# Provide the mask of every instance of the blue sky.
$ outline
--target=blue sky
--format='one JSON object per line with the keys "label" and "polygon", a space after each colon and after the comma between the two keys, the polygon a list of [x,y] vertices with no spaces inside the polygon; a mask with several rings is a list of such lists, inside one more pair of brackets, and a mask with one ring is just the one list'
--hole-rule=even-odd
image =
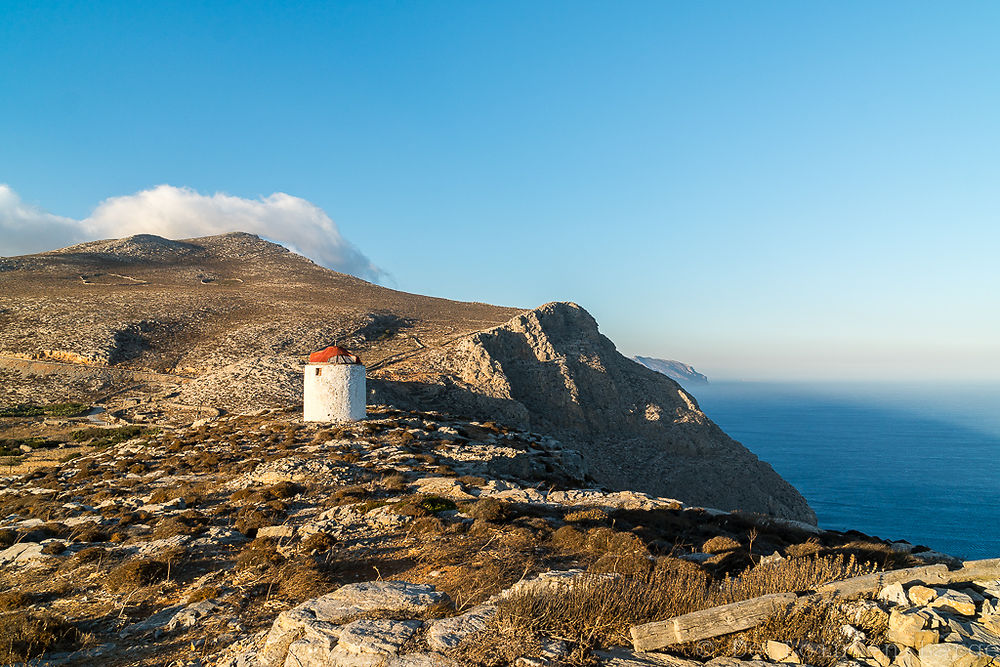
{"label": "blue sky", "polygon": [[623,352],[682,359],[714,377],[757,379],[1000,379],[997,251],[1000,246],[1000,46],[995,38],[1000,9],[995,3],[855,2],[354,2],[30,3],[0,1],[0,179],[27,205],[67,219],[85,220],[102,201],[166,185],[254,200],[283,192],[323,209],[347,241],[392,277],[389,285],[407,291],[526,307],[552,300],[574,300],[590,310]]}

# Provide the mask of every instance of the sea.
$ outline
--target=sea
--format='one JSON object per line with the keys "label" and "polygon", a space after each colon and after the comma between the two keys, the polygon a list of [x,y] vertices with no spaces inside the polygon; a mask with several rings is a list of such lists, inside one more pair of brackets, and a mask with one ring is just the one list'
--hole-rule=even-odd
{"label": "sea", "polygon": [[809,384],[715,381],[687,387],[705,413],[729,434],[769,464],[803,494],[817,515],[820,527],[840,531],[855,530],[889,540],[903,540],[966,559],[1000,557],[1000,384],[963,385],[878,383],[864,384]]}

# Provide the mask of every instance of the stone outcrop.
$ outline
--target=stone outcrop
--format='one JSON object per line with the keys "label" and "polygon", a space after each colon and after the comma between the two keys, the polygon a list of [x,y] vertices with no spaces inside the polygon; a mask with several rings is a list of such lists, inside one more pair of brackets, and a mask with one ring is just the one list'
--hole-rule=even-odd
{"label": "stone outcrop", "polygon": [[396,383],[384,386],[376,398],[504,421],[559,437],[582,453],[592,476],[607,488],[636,490],[727,510],[742,509],[815,524],[815,515],[802,496],[766,463],[728,436],[701,411],[696,400],[672,380],[622,356],[611,341],[600,333],[595,319],[580,306],[570,303],[551,303],[518,315],[503,325],[460,339],[398,369],[423,374],[424,383]]}
{"label": "stone outcrop", "polygon": [[691,365],[675,360],[661,359],[653,357],[637,356],[633,356],[634,360],[650,369],[665,375],[670,378],[682,384],[696,385],[708,383],[708,378],[703,374],[696,371]]}

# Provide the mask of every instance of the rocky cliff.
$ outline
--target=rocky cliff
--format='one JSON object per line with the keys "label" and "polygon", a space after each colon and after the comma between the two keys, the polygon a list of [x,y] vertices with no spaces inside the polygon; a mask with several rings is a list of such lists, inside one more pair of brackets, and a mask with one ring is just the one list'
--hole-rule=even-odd
{"label": "rocky cliff", "polygon": [[678,382],[690,385],[707,384],[708,380],[707,376],[698,372],[690,365],[679,361],[655,358],[656,357],[634,356],[633,359],[637,362]]}
{"label": "rocky cliff", "polygon": [[814,523],[815,515],[801,495],[766,464],[729,436],[702,413],[693,397],[672,380],[622,356],[611,341],[600,333],[596,321],[581,307],[572,303],[551,303],[515,316],[508,323],[461,339],[396,365],[396,381],[381,385],[382,397],[389,402],[416,403],[487,419],[501,418],[525,428],[558,436],[582,452],[596,481],[610,488],[639,490],[721,509],[741,509]]}

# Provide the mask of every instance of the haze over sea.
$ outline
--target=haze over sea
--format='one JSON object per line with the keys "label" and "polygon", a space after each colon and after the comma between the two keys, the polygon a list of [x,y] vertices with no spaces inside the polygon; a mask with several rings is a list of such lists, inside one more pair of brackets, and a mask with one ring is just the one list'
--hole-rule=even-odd
{"label": "haze over sea", "polygon": [[817,513],[820,527],[842,531],[854,529],[886,539],[904,540],[963,558],[1000,557],[1000,384],[953,385],[939,384],[802,384],[746,382],[715,382],[689,387],[707,415],[800,490]]}

